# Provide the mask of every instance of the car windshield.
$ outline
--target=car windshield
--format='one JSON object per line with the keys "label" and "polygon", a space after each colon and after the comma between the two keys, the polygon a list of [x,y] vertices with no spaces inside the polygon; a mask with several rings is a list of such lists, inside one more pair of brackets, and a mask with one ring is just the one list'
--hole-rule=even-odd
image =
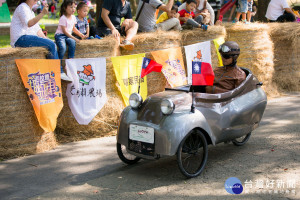
{"label": "car windshield", "polygon": [[200,93],[205,93],[205,87],[207,86],[197,86],[187,85],[183,85],[185,86],[180,86],[173,88],[165,88],[165,90],[179,91],[188,92],[186,93],[191,92],[192,92],[193,89],[197,94],[197,92]]}

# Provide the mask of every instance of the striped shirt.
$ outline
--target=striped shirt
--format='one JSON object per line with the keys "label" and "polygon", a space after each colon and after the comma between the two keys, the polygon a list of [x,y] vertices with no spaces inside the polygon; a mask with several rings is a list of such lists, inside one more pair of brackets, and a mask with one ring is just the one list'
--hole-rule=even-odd
{"label": "striped shirt", "polygon": [[209,4],[210,4],[214,11],[217,11],[221,9],[221,0],[208,0]]}

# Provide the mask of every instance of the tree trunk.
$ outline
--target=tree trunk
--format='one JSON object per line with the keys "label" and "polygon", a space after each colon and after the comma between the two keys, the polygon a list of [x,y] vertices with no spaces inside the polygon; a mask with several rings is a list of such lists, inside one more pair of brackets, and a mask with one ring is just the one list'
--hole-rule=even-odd
{"label": "tree trunk", "polygon": [[100,12],[102,8],[102,6],[103,0],[96,0],[96,23],[98,26],[98,19],[100,16]]}
{"label": "tree trunk", "polygon": [[269,0],[258,0],[258,9],[257,13],[258,17],[258,21],[264,22],[268,21],[267,20],[265,16],[269,2],[271,1]]}

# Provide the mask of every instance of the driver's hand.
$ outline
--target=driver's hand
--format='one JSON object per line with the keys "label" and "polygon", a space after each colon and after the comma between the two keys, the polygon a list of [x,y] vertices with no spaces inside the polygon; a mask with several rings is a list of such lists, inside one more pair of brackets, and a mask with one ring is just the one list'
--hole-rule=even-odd
{"label": "driver's hand", "polygon": [[119,38],[120,36],[120,34],[118,30],[117,29],[113,29],[112,31],[112,35],[116,38]]}
{"label": "driver's hand", "polygon": [[48,14],[49,10],[49,7],[47,3],[46,2],[43,8],[42,13],[44,15]]}

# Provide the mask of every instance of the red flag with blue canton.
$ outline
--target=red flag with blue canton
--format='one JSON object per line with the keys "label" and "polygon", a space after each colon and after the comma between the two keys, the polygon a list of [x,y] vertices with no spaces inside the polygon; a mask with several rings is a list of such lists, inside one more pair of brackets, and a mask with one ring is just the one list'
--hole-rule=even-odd
{"label": "red flag with blue canton", "polygon": [[214,73],[212,68],[210,64],[208,63],[197,61],[192,61],[192,85],[201,85],[212,86],[214,81]]}
{"label": "red flag with blue canton", "polygon": [[143,60],[142,68],[141,73],[141,78],[142,78],[153,71],[157,72],[161,72],[162,68],[162,65],[148,58],[144,57]]}

